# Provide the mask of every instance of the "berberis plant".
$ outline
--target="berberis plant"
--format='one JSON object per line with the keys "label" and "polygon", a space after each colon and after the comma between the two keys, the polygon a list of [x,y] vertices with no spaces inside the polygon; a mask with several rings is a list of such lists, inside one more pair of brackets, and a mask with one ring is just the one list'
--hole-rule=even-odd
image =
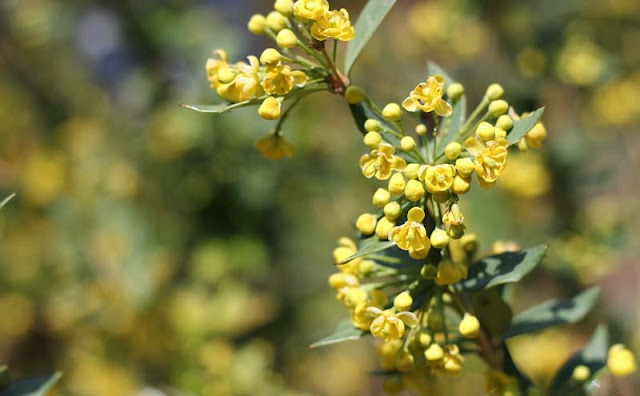
{"label": "berberis plant", "polygon": [[[353,27],[347,9],[331,10],[327,0],[277,0],[271,14],[252,16],[247,26],[251,33],[270,36],[280,49],[268,48],[258,57],[249,55],[248,62],[230,63],[225,51],[218,49],[206,65],[208,80],[225,104],[184,106],[205,113],[221,113],[240,107],[258,105],[259,117],[278,121],[269,135],[255,142],[258,150],[269,159],[291,156],[294,148],[283,137],[283,123],[302,98],[319,91],[330,91],[346,101],[368,150],[358,161],[364,177],[385,183],[372,194],[373,209],[357,217],[355,237],[341,237],[333,254],[337,270],[328,280],[349,315],[333,334],[311,345],[319,347],[372,335],[377,341],[381,369],[377,374],[386,375],[385,389],[389,394],[407,387],[424,394],[436,375],[460,375],[467,355],[476,354],[486,363],[486,393],[493,395],[530,395],[543,393],[515,365],[505,340],[565,323],[574,323],[586,315],[599,297],[597,288],[587,289],[569,301],[549,300],[513,316],[509,303],[508,285],[519,281],[545,257],[546,244],[521,250],[514,244],[498,245],[491,256],[477,258],[477,235],[467,230],[459,202],[470,189],[474,175],[481,189],[494,187],[507,165],[510,149],[540,148],[548,132],[540,121],[544,108],[522,113],[510,107],[499,84],[490,84],[480,103],[468,114],[464,87],[437,66],[430,63],[426,80],[418,83],[401,104],[376,105],[363,90],[350,83],[352,67],[364,47],[395,2],[391,0],[369,0]],[[635,357],[620,343],[609,348],[607,328],[601,324],[586,347],[572,356],[559,370],[546,393],[552,395],[586,395],[592,390],[599,377],[607,372],[621,377],[635,371]],[[347,42],[342,70],[336,63],[338,41]],[[410,126],[403,121],[405,111],[416,121]]]}

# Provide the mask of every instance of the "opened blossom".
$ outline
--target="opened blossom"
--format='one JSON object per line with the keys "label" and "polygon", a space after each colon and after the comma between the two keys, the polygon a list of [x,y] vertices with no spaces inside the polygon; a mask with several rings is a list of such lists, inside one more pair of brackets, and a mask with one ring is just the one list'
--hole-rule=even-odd
{"label": "opened blossom", "polygon": [[323,41],[331,38],[343,41],[351,41],[355,36],[355,32],[354,28],[351,24],[347,10],[343,9],[328,12],[314,23],[311,28],[311,34],[316,40]]}
{"label": "opened blossom", "polygon": [[411,112],[415,112],[419,110],[425,112],[435,112],[437,115],[446,117],[451,115],[452,111],[451,105],[442,98],[444,91],[444,79],[441,75],[429,76],[426,82],[419,84],[402,103],[404,109]]}
{"label": "opened blossom", "polygon": [[375,177],[380,180],[385,180],[390,178],[393,170],[403,170],[406,166],[406,161],[395,155],[395,148],[391,145],[387,143],[380,143],[377,149],[372,150],[369,154],[363,155],[360,159],[359,164],[365,177],[370,178]]}
{"label": "opened blossom", "polygon": [[470,137],[465,142],[464,146],[474,157],[475,170],[478,176],[479,180],[483,186],[489,186],[495,182],[497,178],[504,170],[506,166],[507,154],[507,149],[508,143],[506,139],[500,138],[492,141],[484,142],[480,139],[476,137]]}
{"label": "opened blossom", "polygon": [[431,245],[425,228],[422,223],[425,217],[425,213],[423,209],[419,207],[415,207],[409,210],[406,223],[392,229],[389,235],[389,239],[394,241],[400,249],[408,251],[411,257],[418,259],[426,257]]}

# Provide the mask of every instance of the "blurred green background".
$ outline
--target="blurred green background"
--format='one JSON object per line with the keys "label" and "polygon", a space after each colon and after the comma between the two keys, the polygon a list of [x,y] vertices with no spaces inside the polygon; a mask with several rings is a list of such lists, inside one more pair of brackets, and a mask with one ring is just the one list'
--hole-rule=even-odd
{"label": "blurred green background", "polygon": [[[285,137],[295,145],[295,158],[273,163],[259,156],[252,143],[273,128],[250,108],[215,117],[179,108],[180,103],[215,103],[219,100],[208,85],[204,65],[214,48],[225,48],[234,61],[273,45],[267,38],[251,36],[244,26],[252,13],[269,13],[272,1],[228,0],[103,1],[3,0],[0,4],[0,193],[18,195],[0,214],[0,363],[8,364],[14,377],[64,371],[56,395],[381,395],[381,379],[366,374],[377,367],[371,342],[363,341],[312,351],[306,345],[330,332],[343,313],[325,279],[334,270],[330,254],[339,235],[352,235],[354,218],[370,208],[370,196],[379,185],[363,178],[356,163],[364,148],[344,101],[325,92],[306,99],[285,126]],[[521,112],[547,104],[544,120],[550,135],[543,150],[510,157],[508,172],[493,191],[473,189],[463,208],[471,230],[480,235],[482,252],[490,252],[493,241],[511,239],[524,246],[552,241],[546,264],[515,289],[516,311],[550,296],[569,296],[588,285],[601,284],[605,294],[597,312],[580,325],[547,332],[512,343],[516,360],[537,383],[544,384],[571,352],[579,348],[601,317],[611,323],[615,341],[627,342],[637,355],[640,348],[639,175],[640,167],[640,2],[633,0],[584,0],[515,2],[503,0],[401,0],[363,53],[352,79],[381,104],[402,99],[426,74],[426,59],[437,62],[464,84],[472,103],[477,103],[489,83],[498,82],[506,88],[506,99]],[[471,362],[461,378],[442,382],[439,394],[468,394],[482,387],[482,368]],[[603,384],[602,395],[629,394],[640,384],[638,377]],[[331,1],[332,8],[347,7],[354,20],[365,1]]]}

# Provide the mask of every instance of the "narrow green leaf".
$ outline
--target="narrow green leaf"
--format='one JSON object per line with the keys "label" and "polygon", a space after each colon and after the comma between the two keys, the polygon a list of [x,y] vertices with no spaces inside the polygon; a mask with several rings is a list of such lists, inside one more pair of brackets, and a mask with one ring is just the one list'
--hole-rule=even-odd
{"label": "narrow green leaf", "polygon": [[507,136],[507,140],[510,146],[511,145],[515,144],[531,130],[541,118],[544,112],[545,107],[541,107],[531,114],[518,120],[514,121],[513,127]]}
{"label": "narrow green leaf", "polygon": [[395,242],[386,240],[381,240],[375,235],[373,236],[362,240],[359,247],[358,251],[354,254],[335,264],[344,264],[352,260],[360,257],[364,257],[368,255],[382,251],[391,247],[395,245]]}
{"label": "narrow green leaf", "polygon": [[549,245],[540,245],[535,247],[516,252],[508,252],[497,255],[488,256],[471,265],[468,272],[468,277],[456,286],[458,290],[475,291],[486,289],[500,284],[517,282],[521,279],[538,265],[544,256]]}
{"label": "narrow green leaf", "polygon": [[49,391],[62,375],[59,371],[53,375],[30,378],[15,382],[0,392],[0,396],[46,396]]}
{"label": "narrow green leaf", "polygon": [[570,300],[563,300],[553,299],[542,303],[519,314],[514,317],[510,328],[502,338],[506,339],[523,334],[535,332],[552,326],[569,323],[574,323],[582,319],[594,306],[599,296],[599,290],[596,286],[582,292]]}
{"label": "narrow green leaf", "polygon": [[354,64],[363,49],[394,4],[397,0],[369,0],[359,16],[355,26],[355,38],[347,44],[344,69],[346,74],[349,75]]}
{"label": "narrow green leaf", "polygon": [[609,343],[609,335],[606,325],[600,324],[596,329],[587,345],[581,350],[573,354],[563,365],[558,371],[551,383],[549,390],[549,396],[561,396],[568,395],[585,396],[590,393],[587,390],[592,381],[588,380],[580,383],[572,380],[572,375],[576,366],[583,365],[589,368],[591,373],[591,378],[606,365]]}
{"label": "narrow green leaf", "polygon": [[15,197],[16,194],[14,193],[12,193],[3,200],[0,203],[0,209],[2,209],[11,199]]}
{"label": "narrow green leaf", "polygon": [[339,322],[334,332],[330,335],[310,345],[310,348],[316,348],[352,340],[356,340],[369,333],[356,328],[352,324],[350,319],[345,319]]}

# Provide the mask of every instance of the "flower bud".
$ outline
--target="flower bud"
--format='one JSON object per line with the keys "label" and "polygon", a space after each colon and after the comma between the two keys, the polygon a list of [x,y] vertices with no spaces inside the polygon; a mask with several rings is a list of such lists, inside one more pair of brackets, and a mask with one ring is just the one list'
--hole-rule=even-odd
{"label": "flower bud", "polygon": [[385,205],[384,210],[385,217],[390,220],[394,220],[401,216],[401,207],[399,203],[395,201],[393,201]]}
{"label": "flower bud", "polygon": [[451,225],[448,230],[447,232],[450,238],[453,239],[458,239],[462,238],[465,234],[465,228],[464,224],[460,224],[462,225]]}
{"label": "flower bud", "polygon": [[276,44],[282,48],[293,48],[297,46],[297,38],[293,32],[289,29],[283,29],[278,33],[276,37]]}
{"label": "flower bud", "polygon": [[399,173],[399,172],[392,175],[389,181],[388,190],[391,194],[398,195],[402,194],[404,191],[406,184],[402,173]]}
{"label": "flower bud", "polygon": [[365,145],[372,150],[378,148],[380,142],[381,144],[382,141],[382,137],[378,132],[372,131],[366,134],[363,139]]}
{"label": "flower bud", "polygon": [[355,287],[359,285],[359,279],[354,275],[341,272],[332,274],[329,278],[329,283],[330,287],[336,290],[349,286],[350,287]]}
{"label": "flower bud", "polygon": [[360,215],[356,221],[356,229],[364,235],[370,235],[374,233],[376,226],[377,221],[374,215],[367,213],[363,213],[365,214]]}
{"label": "flower bud", "polygon": [[390,198],[390,194],[387,190],[382,188],[378,188],[374,194],[372,200],[373,205],[377,207],[383,207],[389,202]]}
{"label": "flower bud", "polygon": [[635,358],[630,350],[621,344],[615,344],[609,349],[607,362],[607,366],[610,372],[615,376],[626,376],[636,371],[636,365]]}
{"label": "flower bud", "polygon": [[281,102],[277,99],[273,97],[267,97],[262,103],[258,110],[259,116],[266,120],[275,120],[279,118],[281,113]]}
{"label": "flower bud", "polygon": [[369,132],[378,131],[380,130],[380,124],[378,120],[372,119],[367,119],[364,125],[365,130]]}
{"label": "flower bud", "polygon": [[505,114],[504,114],[500,116],[499,116],[496,122],[495,126],[506,131],[508,131],[512,129],[513,125],[513,120],[509,115]]}
{"label": "flower bud", "polygon": [[405,291],[397,295],[394,300],[394,306],[395,308],[398,312],[411,310],[410,309],[413,303],[413,299],[409,293]]}
{"label": "flower bud", "polygon": [[404,372],[412,371],[415,367],[415,363],[413,355],[407,350],[400,350],[396,356],[395,366],[399,371]]}
{"label": "flower bud", "polygon": [[442,348],[439,344],[433,343],[429,348],[425,350],[425,357],[427,361],[432,362],[437,361],[443,359],[444,355],[444,352]]}
{"label": "flower bud", "polygon": [[395,103],[390,103],[386,105],[382,111],[382,116],[386,119],[393,121],[397,121],[401,119],[402,117],[402,113],[401,109],[399,105]]}
{"label": "flower bud", "polygon": [[572,373],[572,379],[575,381],[580,382],[584,382],[590,377],[591,373],[590,369],[587,366],[583,365],[579,365],[574,368],[574,369]]}
{"label": "flower bud", "polygon": [[505,100],[495,100],[490,103],[488,109],[488,111],[491,117],[496,118],[506,113],[508,109],[509,105],[508,104]]}
{"label": "flower bud", "polygon": [[458,173],[461,177],[466,178],[470,178],[473,173],[475,169],[475,165],[473,161],[469,158],[461,158],[456,160],[455,166]]}
{"label": "flower bud", "polygon": [[376,265],[375,261],[369,260],[363,260],[359,263],[358,268],[358,270],[361,274],[366,276],[367,275],[371,273],[374,269]]}
{"label": "flower bud", "polygon": [[494,128],[496,141],[497,139],[506,138],[507,136],[507,135],[506,131],[498,127],[496,127]]}
{"label": "flower bud", "polygon": [[437,269],[434,265],[430,264],[425,264],[421,269],[420,275],[424,278],[429,280],[434,279],[437,273]]}
{"label": "flower bud", "polygon": [[287,27],[288,21],[286,17],[280,13],[276,11],[272,11],[267,15],[266,20],[266,26],[274,32],[278,32]]}
{"label": "flower bud", "polygon": [[260,57],[260,63],[267,66],[274,66],[278,64],[281,60],[282,59],[282,55],[275,49],[271,48],[266,48],[262,53]]}
{"label": "flower bud", "polygon": [[438,285],[447,285],[452,284],[458,282],[463,279],[467,276],[467,269],[465,265],[461,263],[450,260],[445,260],[440,262],[434,282]]}
{"label": "flower bud", "polygon": [[463,250],[467,253],[471,255],[472,255],[476,252],[478,245],[477,237],[475,233],[468,233],[470,234],[466,234],[460,238],[460,243]]}
{"label": "flower bud", "polygon": [[503,87],[499,84],[495,83],[490,85],[487,89],[485,94],[485,98],[490,101],[496,100],[502,98],[504,91]]}
{"label": "flower bud", "polygon": [[491,124],[487,122],[481,122],[476,129],[475,135],[484,141],[490,141],[495,139],[495,133],[494,126]]}
{"label": "flower bud", "polygon": [[448,236],[446,231],[440,228],[435,228],[430,237],[430,239],[431,245],[435,248],[443,248],[447,246],[449,242],[449,236]]}
{"label": "flower bud", "polygon": [[448,144],[445,148],[445,154],[447,158],[451,159],[455,159],[460,155],[462,151],[462,147],[459,143],[455,142],[453,142]]}
{"label": "flower bud", "polygon": [[416,180],[412,179],[406,183],[405,191],[404,192],[407,199],[411,201],[416,202],[422,199],[425,194],[425,190],[422,183]]}
{"label": "flower bud", "polygon": [[223,67],[217,72],[216,76],[218,80],[221,84],[227,84],[233,81],[236,77],[238,73],[230,68],[231,67]]}
{"label": "flower bud", "polygon": [[352,85],[348,87],[347,88],[345,92],[345,100],[346,100],[348,104],[357,104],[362,102],[365,98],[365,94],[363,90],[356,86]]}
{"label": "flower bud", "polygon": [[375,231],[378,238],[382,240],[388,240],[388,238],[389,234],[394,227],[395,226],[394,222],[389,221],[386,217],[382,217],[377,223],[376,226]]}
{"label": "flower bud", "polygon": [[453,183],[451,187],[451,191],[453,194],[460,195],[467,193],[470,189],[471,185],[471,178],[467,179],[460,176],[461,175],[456,175],[454,179]]}
{"label": "flower bud", "polygon": [[427,131],[427,129],[426,125],[422,124],[418,124],[415,128],[415,131],[418,136],[422,136],[426,135]]}
{"label": "flower bud", "polygon": [[448,358],[449,359],[445,359],[444,368],[445,372],[449,375],[450,375],[454,376],[459,374],[462,368],[462,366],[459,360],[458,359]]}
{"label": "flower bud", "polygon": [[412,136],[406,136],[401,139],[400,143],[402,150],[406,151],[410,151],[414,149],[416,147],[416,143]]}
{"label": "flower bud", "polygon": [[419,170],[420,166],[420,164],[415,163],[411,163],[407,165],[403,171],[404,176],[408,179],[417,179],[418,177]]}
{"label": "flower bud", "polygon": [[431,343],[432,342],[432,338],[430,334],[426,331],[422,331],[417,335],[417,340],[420,345],[424,347],[428,347]]}
{"label": "flower bud", "polygon": [[274,9],[282,14],[286,16],[291,14],[293,10],[293,0],[276,0],[274,5]]}
{"label": "flower bud", "polygon": [[470,339],[475,338],[479,335],[480,324],[477,318],[469,313],[465,313],[463,318],[459,325],[459,330],[461,334],[465,337]]}
{"label": "flower bud", "polygon": [[250,19],[248,22],[247,27],[250,32],[257,35],[261,35],[264,34],[266,26],[266,19],[263,15],[255,14]]}
{"label": "flower bud", "polygon": [[465,91],[463,85],[459,83],[453,83],[448,86],[446,93],[447,91],[447,95],[448,99],[452,102],[455,102],[463,95]]}

